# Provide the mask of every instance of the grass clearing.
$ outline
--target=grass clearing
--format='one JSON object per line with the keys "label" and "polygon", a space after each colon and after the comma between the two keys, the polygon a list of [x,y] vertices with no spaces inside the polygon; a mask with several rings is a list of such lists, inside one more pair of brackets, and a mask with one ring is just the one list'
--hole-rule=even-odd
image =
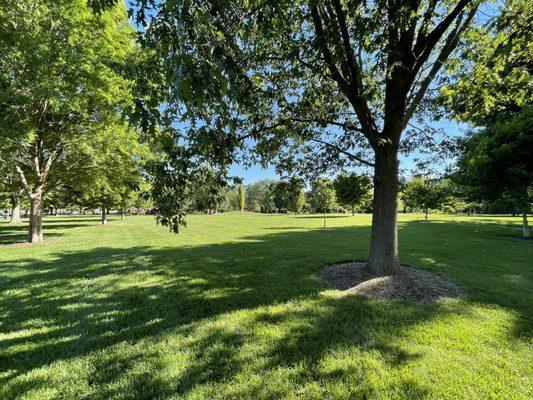
{"label": "grass clearing", "polygon": [[181,399],[274,398],[335,399],[372,398],[381,399],[532,398],[533,355],[532,346],[533,242],[509,237],[520,232],[520,218],[435,216],[426,224],[421,215],[399,214],[400,257],[403,264],[434,271],[459,284],[469,293],[466,299],[441,303],[375,302],[356,295],[341,295],[311,276],[326,264],[365,259],[368,251],[370,215],[331,215],[322,229],[322,215],[268,215],[229,213],[218,215],[195,215],[188,218],[189,227],[179,237],[154,224],[152,216],[127,217],[123,222],[115,216],[106,227],[99,226],[99,216],[45,217],[45,234],[50,242],[34,246],[15,246],[6,244],[24,240],[25,226],[12,227],[0,221],[0,399]]}

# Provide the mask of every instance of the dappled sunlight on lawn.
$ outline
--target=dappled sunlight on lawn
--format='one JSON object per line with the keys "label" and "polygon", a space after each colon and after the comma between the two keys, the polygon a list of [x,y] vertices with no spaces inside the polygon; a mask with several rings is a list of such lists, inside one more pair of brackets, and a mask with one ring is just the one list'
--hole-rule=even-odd
{"label": "dappled sunlight on lawn", "polygon": [[333,219],[325,230],[315,219],[288,215],[264,216],[244,213],[193,217],[183,235],[175,236],[154,224],[151,217],[132,217],[100,229],[91,229],[98,221],[89,219],[74,229],[65,226],[56,230],[60,241],[35,247],[5,247],[0,255],[0,398],[84,397],[94,399],[184,398],[376,397],[397,397],[399,392],[408,397],[463,398],[472,393],[526,398],[531,320],[531,244],[524,241],[507,242],[500,235],[511,227],[442,217],[447,223],[419,223],[416,216],[400,216],[401,262],[435,271],[465,287],[469,298],[441,303],[376,302],[357,295],[340,295],[311,276],[325,264],[365,259],[369,240],[369,216],[359,215]]}

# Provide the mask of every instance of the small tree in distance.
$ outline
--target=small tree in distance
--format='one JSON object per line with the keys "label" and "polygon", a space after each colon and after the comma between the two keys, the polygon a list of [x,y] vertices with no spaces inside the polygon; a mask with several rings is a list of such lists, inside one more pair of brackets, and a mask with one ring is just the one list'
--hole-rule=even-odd
{"label": "small tree in distance", "polygon": [[314,209],[318,211],[322,211],[324,216],[324,228],[326,225],[326,212],[332,208],[335,204],[336,200],[335,195],[335,191],[333,185],[331,181],[327,179],[319,179],[312,182],[311,197],[311,205]]}
{"label": "small tree in distance", "polygon": [[446,197],[444,191],[440,185],[424,177],[414,178],[406,183],[402,200],[408,207],[415,208],[420,208],[424,212],[426,222],[428,219],[429,210],[440,208],[444,202]]}
{"label": "small tree in distance", "polygon": [[238,194],[238,203],[241,214],[242,213],[244,209],[245,205],[245,192],[243,184],[242,183],[239,185]]}
{"label": "small tree in distance", "polygon": [[348,174],[342,174],[337,176],[333,183],[335,190],[337,200],[340,204],[351,207],[352,216],[355,214],[355,209],[362,201],[371,188],[371,181],[369,177],[365,175],[359,175],[355,173]]}

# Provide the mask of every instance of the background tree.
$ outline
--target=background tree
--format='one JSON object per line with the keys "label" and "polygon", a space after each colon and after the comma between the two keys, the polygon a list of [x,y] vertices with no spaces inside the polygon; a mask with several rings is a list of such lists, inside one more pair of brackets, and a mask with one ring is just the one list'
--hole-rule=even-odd
{"label": "background tree", "polygon": [[270,189],[273,204],[279,213],[285,210],[289,209],[290,205],[291,196],[289,183],[285,181],[278,181],[271,184]]}
{"label": "background tree", "polygon": [[305,202],[305,193],[304,189],[305,187],[305,183],[303,179],[298,177],[293,176],[287,181],[286,188],[288,196],[288,209],[293,212],[298,213],[302,210]]}
{"label": "background tree", "polygon": [[21,223],[20,211],[23,194],[23,188],[17,175],[15,169],[14,164],[10,159],[9,154],[2,154],[2,149],[0,143],[0,200],[6,200],[11,210],[10,224],[17,224]]}
{"label": "background tree", "polygon": [[295,193],[292,197],[290,203],[290,210],[297,214],[300,214],[305,204],[306,198],[306,196],[304,188],[297,188]]}
{"label": "background tree", "polygon": [[526,107],[520,113],[501,114],[496,121],[480,131],[471,133],[467,139],[463,142],[462,151],[457,163],[458,169],[454,175],[454,180],[465,188],[468,199],[476,201],[494,201],[505,199],[513,204],[516,211],[523,215],[523,236],[528,238],[529,234],[527,215],[530,211],[533,198],[533,107]]}
{"label": "background tree", "polygon": [[241,212],[242,213],[245,207],[246,201],[244,185],[241,182],[238,187],[238,197],[239,209]]}
{"label": "background tree", "polygon": [[419,178],[414,178],[406,182],[402,199],[407,207],[420,209],[424,212],[426,222],[428,219],[428,214],[431,209],[439,209],[444,203],[446,199],[444,191],[440,184],[423,177],[417,177]]}
{"label": "background tree", "polygon": [[355,215],[355,208],[363,201],[364,197],[369,191],[371,188],[371,181],[369,177],[365,175],[359,175],[355,173],[348,174],[341,174],[336,177],[333,183],[335,190],[337,201],[343,205],[351,208],[352,215]]}
{"label": "background tree", "polygon": [[458,163],[459,172],[455,176],[455,181],[463,184],[467,191],[469,200],[494,202],[497,198],[513,204],[515,209],[523,214],[524,226],[524,236],[528,234],[527,215],[531,202],[531,114],[533,94],[532,78],[531,27],[533,23],[533,5],[527,0],[506,0],[488,24],[471,31],[466,38],[466,45],[460,58],[450,65],[451,81],[441,89],[440,103],[446,111],[457,119],[484,128],[479,132],[471,133],[467,140],[461,143],[461,156]]}
{"label": "background tree", "polygon": [[251,210],[258,211],[268,213],[272,206],[272,195],[270,191],[269,187],[273,182],[268,179],[264,179],[257,182],[246,185],[246,203]]}
{"label": "background tree", "polygon": [[327,179],[319,179],[312,181],[311,186],[310,200],[311,206],[316,212],[323,212],[324,218],[324,228],[326,225],[326,213],[332,209],[336,203],[335,190],[331,181]]}
{"label": "background tree", "polygon": [[130,127],[117,116],[114,120],[109,120],[108,125],[99,132],[95,132],[94,136],[90,139],[90,146],[93,151],[90,164],[84,180],[79,179],[76,184],[71,184],[70,188],[74,187],[82,193],[83,202],[85,206],[101,208],[102,224],[107,224],[107,216],[110,209],[115,208],[122,210],[134,190],[138,188],[142,180],[141,169],[149,154],[146,146],[140,143],[140,136],[138,132]]}
{"label": "background tree", "polygon": [[116,109],[129,104],[129,82],[116,72],[119,64],[124,63],[132,48],[132,34],[123,5],[116,6],[97,16],[92,13],[85,0],[69,0],[21,2],[14,0],[5,0],[0,11],[0,128],[0,135],[9,139],[8,146],[14,159],[16,170],[31,204],[28,240],[32,242],[43,241],[42,216],[43,198],[49,192],[80,172],[81,164],[86,161],[89,149],[79,144],[94,131],[94,125],[104,120],[107,112],[115,113]]}
{"label": "background tree", "polygon": [[[153,81],[146,100],[139,102],[139,114],[146,116],[147,124],[178,119],[190,121],[192,128],[186,131],[174,130],[175,141],[183,145],[192,160],[201,153],[224,170],[240,155],[252,154],[245,149],[251,144],[262,162],[275,162],[280,169],[314,174],[350,165],[364,165],[374,169],[374,196],[372,234],[369,267],[376,274],[389,274],[399,272],[397,244],[397,209],[398,150],[410,148],[409,143],[402,142],[402,135],[430,86],[474,17],[479,2],[466,0],[421,2],[387,1],[368,2],[329,0],[297,1],[194,1],[183,3],[168,0],[155,3],[140,0],[134,14],[142,27],[142,43],[154,56],[141,80]],[[168,214],[167,222],[179,224],[183,215],[178,186],[173,207],[164,199],[164,212]],[[156,181],[164,187],[180,182],[175,173],[160,169],[162,176]],[[182,163],[185,173],[195,169],[187,163]]]}

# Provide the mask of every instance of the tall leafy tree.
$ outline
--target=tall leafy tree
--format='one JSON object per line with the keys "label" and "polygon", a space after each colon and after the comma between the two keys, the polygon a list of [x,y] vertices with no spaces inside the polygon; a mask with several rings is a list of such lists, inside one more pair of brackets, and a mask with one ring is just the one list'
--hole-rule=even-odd
{"label": "tall leafy tree", "polygon": [[[376,274],[389,274],[399,272],[397,241],[397,204],[398,151],[410,146],[401,138],[431,85],[474,17],[479,2],[470,0],[448,1],[373,1],[341,0],[159,1],[138,0],[135,16],[143,26],[142,43],[154,55],[146,77],[156,84],[147,87],[149,95],[138,104],[138,111],[149,122],[167,123],[172,120],[189,120],[192,129],[174,132],[175,141],[186,147],[190,160],[202,153],[223,169],[241,155],[251,154],[265,162],[275,162],[279,169],[314,174],[345,166],[362,164],[374,170],[374,202],[369,267]],[[179,223],[183,215],[181,201],[174,202],[171,208],[166,201],[163,208],[170,224]],[[167,188],[176,181],[176,172],[161,168],[160,184]],[[184,174],[195,169],[189,163],[182,163]],[[254,147],[253,153],[245,150],[250,144]]]}
{"label": "tall leafy tree", "polygon": [[533,201],[533,107],[526,107],[521,113],[501,114],[496,121],[480,131],[472,133],[463,143],[461,155],[458,160],[458,170],[454,175],[455,181],[460,183],[466,190],[467,195],[471,200],[484,201],[494,201],[504,199],[510,200],[514,205],[514,209],[523,215],[523,237],[529,237],[528,221],[527,217]]}
{"label": "tall leafy tree", "polygon": [[95,133],[97,124],[105,124],[107,113],[113,114],[130,103],[129,89],[130,83],[117,72],[118,66],[126,61],[132,48],[132,31],[129,26],[123,5],[116,6],[97,16],[88,7],[85,0],[37,0],[32,2],[12,0],[4,0],[0,11],[0,134],[6,141],[22,185],[30,201],[30,219],[28,240],[34,242],[43,241],[42,218],[43,197],[52,190],[81,173],[85,162],[90,159],[91,149],[85,145],[85,139]]}
{"label": "tall leafy tree", "polygon": [[371,188],[371,181],[369,177],[365,175],[359,175],[355,173],[351,173],[349,174],[341,174],[336,177],[334,181],[334,185],[337,201],[344,206],[349,206],[351,209],[352,215],[354,215],[356,206],[360,204]]}
{"label": "tall leafy tree", "polygon": [[456,181],[462,183],[471,201],[503,201],[514,204],[514,209],[523,215],[524,236],[529,234],[527,214],[531,206],[532,168],[531,159],[531,123],[533,91],[532,79],[533,61],[532,42],[533,4],[526,0],[506,0],[499,10],[487,24],[471,31],[466,38],[466,45],[460,58],[450,65],[452,81],[441,89],[440,104],[457,119],[482,128],[473,132],[460,146],[459,170],[454,176]]}

